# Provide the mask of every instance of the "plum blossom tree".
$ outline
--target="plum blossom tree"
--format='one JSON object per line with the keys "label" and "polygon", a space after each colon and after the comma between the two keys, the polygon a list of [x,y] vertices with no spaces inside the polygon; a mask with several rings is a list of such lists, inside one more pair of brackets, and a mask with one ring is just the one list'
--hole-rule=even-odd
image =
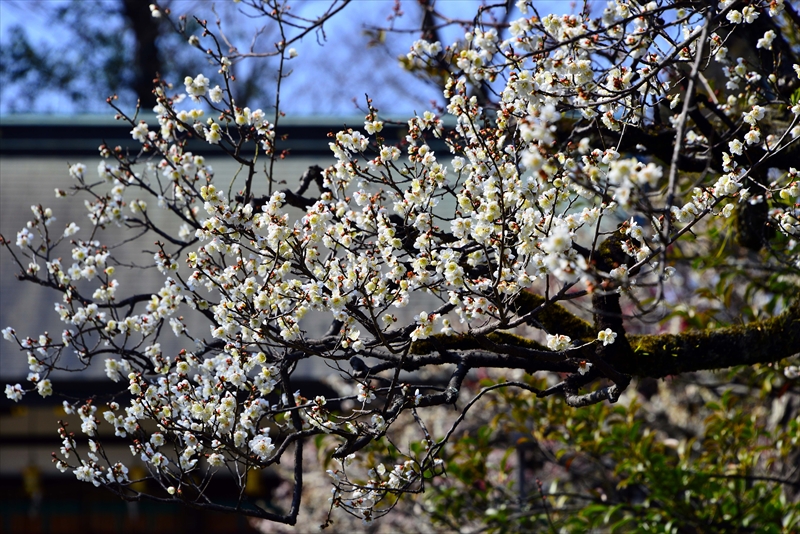
{"label": "plum blossom tree", "polygon": [[[428,1],[424,35],[447,25],[465,25],[464,37],[450,44],[420,39],[402,60],[403,67],[442,83],[443,103],[407,120],[405,138],[397,145],[381,135],[391,123],[367,97],[363,127],[331,133],[332,165],[307,169],[296,189],[282,187],[271,166],[281,154],[280,117],[281,86],[272,111],[237,106],[233,93],[235,64],[248,55],[228,57],[222,39],[202,20],[203,34],[188,39],[217,64],[217,72],[188,74],[181,84],[159,79],[154,89],[158,127],[153,129],[110,97],[118,119],[129,123],[137,151],[101,145],[97,180],[79,163],[69,168],[74,185],[57,196],[84,196],[90,220],[55,231],[52,209],[34,205],[34,218],[5,246],[22,280],[51,288],[59,297],[54,306],[66,326],[60,338],[5,329],[3,333],[29,360],[28,384],[7,385],[5,395],[17,401],[33,389],[43,396],[59,393],[55,373],[101,364],[127,395],[65,402],[65,410],[79,414],[89,450],[63,425],[56,467],[130,500],[145,497],[240,513],[279,523],[296,524],[301,504],[304,472],[321,468],[304,454],[304,444],[316,439],[332,462],[330,506],[371,522],[393,508],[402,494],[422,492],[447,475],[448,446],[482,400],[496,394],[513,404],[512,419],[537,408],[577,419],[606,412],[638,381],[741,366],[771,369],[791,386],[799,371],[789,360],[800,348],[800,302],[794,296],[800,264],[800,184],[797,167],[800,130],[800,18],[789,3],[760,1],[708,3],[611,1],[599,11],[544,15],[522,0],[515,20],[508,5],[482,7],[472,20],[444,19]],[[146,260],[164,276],[156,293],[141,293],[119,281],[120,264],[101,236],[114,225],[157,242]],[[241,5],[277,24],[278,81],[297,58],[292,43],[321,26],[339,7],[336,2],[316,20],[295,17],[284,2],[252,0]],[[247,474],[288,460],[292,463],[293,491],[283,512],[250,502],[244,490]],[[308,398],[293,386],[293,374],[303,360],[324,361],[337,375],[341,396]],[[128,476],[129,459],[108,456],[97,431],[102,424],[130,441],[132,454],[147,465],[152,492],[145,496]],[[220,177],[186,147],[190,139],[202,139],[242,166],[240,176]],[[213,502],[206,486],[232,480],[238,492],[235,506]],[[464,397],[477,373],[518,373]],[[433,428],[426,414],[449,404],[459,408],[445,429]],[[391,439],[400,424],[416,430],[416,441],[402,444]],[[652,324],[682,316],[682,328],[665,334]],[[180,230],[154,223],[153,210],[166,211]],[[798,444],[796,416],[780,451]],[[163,337],[175,335],[183,345],[178,351],[162,350]],[[326,333],[313,337],[307,325],[326,316]],[[742,317],[724,325],[731,309]]]}

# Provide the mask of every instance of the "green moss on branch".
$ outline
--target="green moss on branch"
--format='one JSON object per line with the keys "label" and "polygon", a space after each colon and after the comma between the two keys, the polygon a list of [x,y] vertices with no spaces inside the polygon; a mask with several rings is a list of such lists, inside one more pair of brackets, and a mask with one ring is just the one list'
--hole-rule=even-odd
{"label": "green moss on branch", "polygon": [[[532,318],[543,326],[550,333],[568,335],[573,339],[590,340],[596,338],[596,331],[591,324],[570,312],[562,305],[555,303],[550,303]],[[515,310],[518,315],[524,315],[540,306],[546,302],[546,298],[528,291],[521,293],[516,299],[514,303]]]}
{"label": "green moss on branch", "polygon": [[[460,334],[448,336],[441,334],[436,334],[424,340],[415,341],[410,350],[410,354],[415,355],[422,355],[444,350],[467,350],[481,348],[483,344],[473,336],[468,334]],[[536,341],[514,334],[507,332],[495,332],[485,336],[485,339],[496,345],[510,345],[529,349],[547,351],[548,349]]]}
{"label": "green moss on branch", "polygon": [[[614,343],[619,349],[606,355],[608,363],[619,373],[636,376],[657,378],[694,371],[722,369],[734,366],[774,362],[800,353],[800,299],[779,316],[745,325],[702,331],[690,331],[679,334],[643,335],[626,335],[627,344]],[[414,343],[410,352],[415,355],[429,354],[444,350],[456,351],[483,348],[490,344],[547,351],[542,345],[525,337],[506,332],[495,332],[480,340],[466,333],[452,336],[436,335]],[[595,338],[594,328],[559,305],[551,304],[535,317],[549,331],[567,334],[576,339],[590,340]],[[518,313],[527,313],[546,301],[540,296],[527,293],[520,299]]]}
{"label": "green moss on branch", "polygon": [[702,331],[685,332],[677,335],[668,334],[639,336],[628,336],[633,353],[610,362],[618,371],[632,375],[656,378],[701,370],[721,369],[733,366],[775,362],[800,352],[800,299],[785,312],[773,318],[745,325]]}

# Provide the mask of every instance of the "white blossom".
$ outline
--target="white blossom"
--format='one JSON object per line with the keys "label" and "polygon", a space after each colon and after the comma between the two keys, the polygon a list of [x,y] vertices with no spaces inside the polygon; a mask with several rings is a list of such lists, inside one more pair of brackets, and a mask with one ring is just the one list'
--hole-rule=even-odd
{"label": "white blossom", "polygon": [[547,342],[547,346],[550,350],[559,352],[567,350],[571,345],[571,337],[564,335],[555,335],[547,334],[546,338]]}
{"label": "white blossom", "polygon": [[265,434],[258,434],[249,443],[250,450],[258,456],[262,460],[267,460],[275,448],[271,439]]}
{"label": "white blossom", "polygon": [[597,339],[605,346],[613,344],[617,337],[617,333],[613,331],[609,328],[606,329],[599,332]]}
{"label": "white blossom", "polygon": [[762,37],[758,39],[757,43],[756,48],[764,48],[770,50],[772,49],[772,43],[776,36],[775,32],[772,30],[767,30]]}

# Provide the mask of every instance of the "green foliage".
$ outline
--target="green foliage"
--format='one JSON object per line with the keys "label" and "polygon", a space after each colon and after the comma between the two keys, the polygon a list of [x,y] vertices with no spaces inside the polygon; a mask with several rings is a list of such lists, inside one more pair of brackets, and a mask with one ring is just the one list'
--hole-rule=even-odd
{"label": "green foliage", "polygon": [[800,88],[797,88],[791,96],[790,101],[793,105],[797,104],[800,100]]}
{"label": "green foliage", "polygon": [[[770,429],[767,407],[773,398],[765,388],[754,389],[751,395],[737,395],[728,387],[716,395],[716,389],[677,382],[660,387],[669,395],[686,396],[685,390],[694,390],[711,400],[697,406],[686,403],[702,423],[695,434],[668,421],[663,413],[655,413],[657,403],[632,400],[617,405],[599,404],[578,410],[568,407],[559,396],[537,399],[532,393],[507,387],[481,407],[484,423],[462,433],[449,449],[445,461],[446,476],[433,482],[423,499],[434,520],[449,529],[471,524],[484,526],[487,532],[586,532],[729,532],[745,530],[756,532],[790,532],[800,527],[800,506],[791,494],[791,485],[781,483],[797,450],[800,422],[796,419]],[[760,368],[754,383],[780,381],[780,375],[771,368]],[[523,489],[519,480],[519,451],[524,451]],[[530,379],[531,386],[542,388],[546,384]]]}

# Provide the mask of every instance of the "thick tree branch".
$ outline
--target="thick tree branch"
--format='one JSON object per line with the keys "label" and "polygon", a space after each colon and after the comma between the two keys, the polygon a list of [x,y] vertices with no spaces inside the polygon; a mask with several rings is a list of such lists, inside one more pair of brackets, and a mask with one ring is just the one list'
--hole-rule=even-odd
{"label": "thick tree branch", "polygon": [[[690,331],[679,334],[643,335],[625,335],[621,327],[621,315],[609,314],[609,302],[603,308],[606,313],[597,315],[598,328],[610,328],[618,333],[618,341],[602,350],[602,358],[618,375],[610,377],[616,381],[623,375],[658,378],[687,372],[728,368],[733,366],[775,362],[800,352],[800,299],[783,313],[773,318],[749,324],[707,331]],[[414,371],[428,365],[455,363],[455,358],[468,363],[472,367],[488,367],[507,368],[516,366],[529,372],[540,370],[575,371],[567,356],[556,358],[535,341],[507,332],[496,332],[485,337],[482,345],[469,335],[443,336],[439,335],[414,343],[411,351],[412,355],[403,365],[403,370]],[[596,337],[594,328],[559,305],[553,303],[542,316],[545,328],[551,324],[559,332],[565,332],[579,339],[591,340]],[[541,296],[527,293],[523,299],[527,306],[545,301]],[[398,362],[388,361],[369,369],[374,373],[393,368]],[[453,356],[450,360],[435,353],[437,347],[441,349],[446,348]],[[519,352],[508,348],[517,346]]]}
{"label": "thick tree branch", "polygon": [[676,335],[669,334],[640,336],[629,336],[632,353],[615,357],[610,361],[618,371],[631,375],[657,378],[672,375],[703,370],[722,369],[733,366],[775,362],[800,352],[800,300],[796,300],[784,313],[773,318],[745,325],[698,332],[686,332]]}

